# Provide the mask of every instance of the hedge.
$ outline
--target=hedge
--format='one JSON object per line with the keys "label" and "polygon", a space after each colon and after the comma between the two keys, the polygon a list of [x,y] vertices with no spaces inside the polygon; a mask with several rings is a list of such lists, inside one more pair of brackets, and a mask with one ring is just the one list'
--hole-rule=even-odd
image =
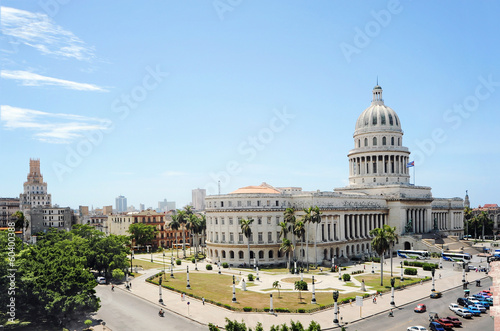
{"label": "hedge", "polygon": [[404,270],[404,274],[409,275],[417,275],[417,269],[415,268],[405,268]]}

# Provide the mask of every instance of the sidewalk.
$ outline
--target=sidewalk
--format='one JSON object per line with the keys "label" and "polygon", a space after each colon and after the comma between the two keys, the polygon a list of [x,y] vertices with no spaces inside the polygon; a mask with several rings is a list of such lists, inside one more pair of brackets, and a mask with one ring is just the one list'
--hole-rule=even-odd
{"label": "sidewalk", "polygon": [[[199,300],[189,297],[183,302],[179,293],[170,291],[162,288],[163,305],[159,304],[159,290],[158,286],[145,282],[146,278],[159,272],[162,268],[148,270],[140,276],[132,280],[131,293],[154,303],[165,310],[179,315],[204,325],[211,323],[224,327],[226,317],[232,320],[243,321],[249,327],[254,328],[259,321],[267,331],[271,326],[285,323],[289,324],[290,320],[300,320],[305,327],[313,320],[319,323],[323,330],[336,328],[333,324],[334,312],[332,308],[309,314],[280,314],[274,315],[263,313],[247,313],[230,311],[208,303],[204,305]],[[367,318],[377,314],[387,312],[392,308],[390,304],[391,294],[389,292],[377,297],[377,304],[373,303],[370,297],[363,300],[362,314],[360,318],[360,308],[354,304],[350,306],[349,304],[339,305],[340,314],[343,324],[350,324],[361,319]],[[395,290],[395,299],[396,307],[421,300],[431,294],[432,282],[428,281],[423,283],[407,287],[403,290]],[[435,289],[442,292],[451,288],[462,286],[462,273],[444,270],[436,270]],[[472,285],[476,279],[485,278],[485,273],[468,272],[467,279]],[[235,274],[236,270],[223,269],[224,274]],[[261,278],[271,278],[265,272],[261,272]],[[116,290],[129,291],[123,286],[118,286]],[[110,330],[99,326],[93,330]],[[201,271],[206,266],[199,264],[198,267]],[[327,277],[335,279],[330,272]],[[438,273],[443,273],[442,278],[439,279]],[[399,275],[396,271],[393,275]]]}

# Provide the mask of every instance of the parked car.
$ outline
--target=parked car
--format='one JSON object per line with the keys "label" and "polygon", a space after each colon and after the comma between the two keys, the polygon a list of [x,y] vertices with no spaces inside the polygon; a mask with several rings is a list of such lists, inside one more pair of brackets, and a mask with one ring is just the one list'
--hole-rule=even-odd
{"label": "parked car", "polygon": [[454,324],[449,320],[445,318],[440,318],[433,321],[436,322],[440,324],[440,325],[446,329],[452,329],[454,326]]}
{"label": "parked car", "polygon": [[455,310],[455,313],[459,316],[466,318],[470,318],[472,317],[472,313],[465,308],[459,308]]}
{"label": "parked car", "polygon": [[469,302],[473,304],[485,306],[484,307],[487,309],[489,309],[490,305],[488,301],[473,299],[469,299]]}
{"label": "parked car", "polygon": [[447,316],[446,318],[455,325],[453,326],[456,327],[460,327],[462,326],[462,322],[456,317],[452,316]]}
{"label": "parked car", "polygon": [[471,305],[467,305],[469,306],[465,306],[464,309],[466,309],[474,316],[480,316],[481,312],[480,310]]}
{"label": "parked car", "polygon": [[445,331],[445,330],[439,323],[435,322],[431,322],[429,325],[430,330],[435,331]]}
{"label": "parked car", "polygon": [[461,298],[463,297],[457,299],[457,304],[461,306],[465,306],[468,305],[468,300],[465,298]]}
{"label": "parked car", "polygon": [[449,309],[454,312],[456,312],[457,309],[461,308],[458,304],[452,303],[449,305]]}
{"label": "parked car", "polygon": [[106,284],[106,278],[101,276],[100,276],[96,279],[98,283],[99,284]]}
{"label": "parked car", "polygon": [[483,290],[478,293],[483,294],[484,294],[491,297],[492,295],[492,293],[488,290]]}
{"label": "parked car", "polygon": [[422,326],[412,326],[407,328],[407,331],[428,331],[428,329]]}
{"label": "parked car", "polygon": [[470,304],[470,305],[466,307],[473,307],[479,310],[480,310],[481,313],[485,313],[486,312],[486,308],[483,306],[479,304],[472,304],[474,303]]}
{"label": "parked car", "polygon": [[442,293],[438,291],[432,291],[431,295],[430,293],[430,298],[438,298],[442,297]]}
{"label": "parked car", "polygon": [[472,297],[480,301],[486,301],[490,303],[491,306],[493,302],[493,298],[485,294],[483,294],[477,293],[479,294],[474,294]]}
{"label": "parked car", "polygon": [[419,304],[414,308],[414,312],[421,313],[426,312],[426,305],[424,304]]}

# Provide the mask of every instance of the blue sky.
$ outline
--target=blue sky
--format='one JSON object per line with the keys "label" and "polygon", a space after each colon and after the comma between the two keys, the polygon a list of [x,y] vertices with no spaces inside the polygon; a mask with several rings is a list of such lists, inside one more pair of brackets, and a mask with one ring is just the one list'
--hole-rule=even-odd
{"label": "blue sky", "polygon": [[357,117],[370,105],[372,89],[378,77],[386,104],[398,113],[405,133],[403,143],[409,148],[416,163],[416,185],[432,186],[434,197],[463,197],[468,189],[472,206],[498,202],[498,188],[500,75],[499,61],[500,3],[482,1],[272,1],[220,0],[188,1],[67,1],[3,1],[1,15],[2,51],[0,135],[1,164],[0,197],[18,197],[28,172],[30,158],[41,158],[41,169],[54,203],[75,208],[79,205],[112,205],[119,194],[126,195],[129,204],[156,207],[159,200],[176,201],[179,208],[191,201],[191,189],[208,188],[213,195],[220,179],[222,193],[263,182],[276,186],[299,186],[306,190],[327,190],[348,185],[348,152],[353,146],[352,136]]}

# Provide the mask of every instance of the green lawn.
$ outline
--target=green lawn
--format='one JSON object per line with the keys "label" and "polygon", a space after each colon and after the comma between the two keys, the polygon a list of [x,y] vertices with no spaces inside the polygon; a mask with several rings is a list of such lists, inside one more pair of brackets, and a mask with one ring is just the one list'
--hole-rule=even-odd
{"label": "green lawn", "polygon": [[[173,289],[193,295],[199,298],[203,297],[207,300],[240,309],[244,307],[251,307],[255,309],[262,310],[270,306],[270,296],[266,293],[260,293],[249,291],[243,291],[237,287],[236,292],[237,303],[232,303],[232,276],[214,273],[204,273],[190,272],[190,283],[191,289],[186,289],[186,273],[174,273],[174,279],[170,278],[170,273],[166,274],[162,284]],[[325,292],[316,292],[316,298],[317,304],[310,304],[312,296],[311,290],[301,292],[300,297],[298,291],[281,291],[279,296],[277,290],[273,290],[273,304],[274,308],[288,308],[291,312],[300,309],[304,309],[308,310],[319,307],[319,305],[328,305],[333,304],[332,290]],[[340,294],[339,300],[348,297],[355,297],[364,293],[353,292],[346,294]],[[154,278],[153,282],[158,284],[158,278]]]}
{"label": "green lawn", "polygon": [[[384,273],[383,282],[384,286],[380,286],[380,273],[376,274],[368,274],[352,276],[357,280],[361,282],[363,280],[365,281],[365,285],[370,287],[371,289],[379,291],[386,291],[391,288],[391,281],[390,283],[391,277]],[[407,276],[403,277],[403,282],[400,281],[400,276],[395,277],[395,286],[397,287],[401,285],[409,285],[420,282],[421,280],[425,280],[427,278],[411,278]]]}

